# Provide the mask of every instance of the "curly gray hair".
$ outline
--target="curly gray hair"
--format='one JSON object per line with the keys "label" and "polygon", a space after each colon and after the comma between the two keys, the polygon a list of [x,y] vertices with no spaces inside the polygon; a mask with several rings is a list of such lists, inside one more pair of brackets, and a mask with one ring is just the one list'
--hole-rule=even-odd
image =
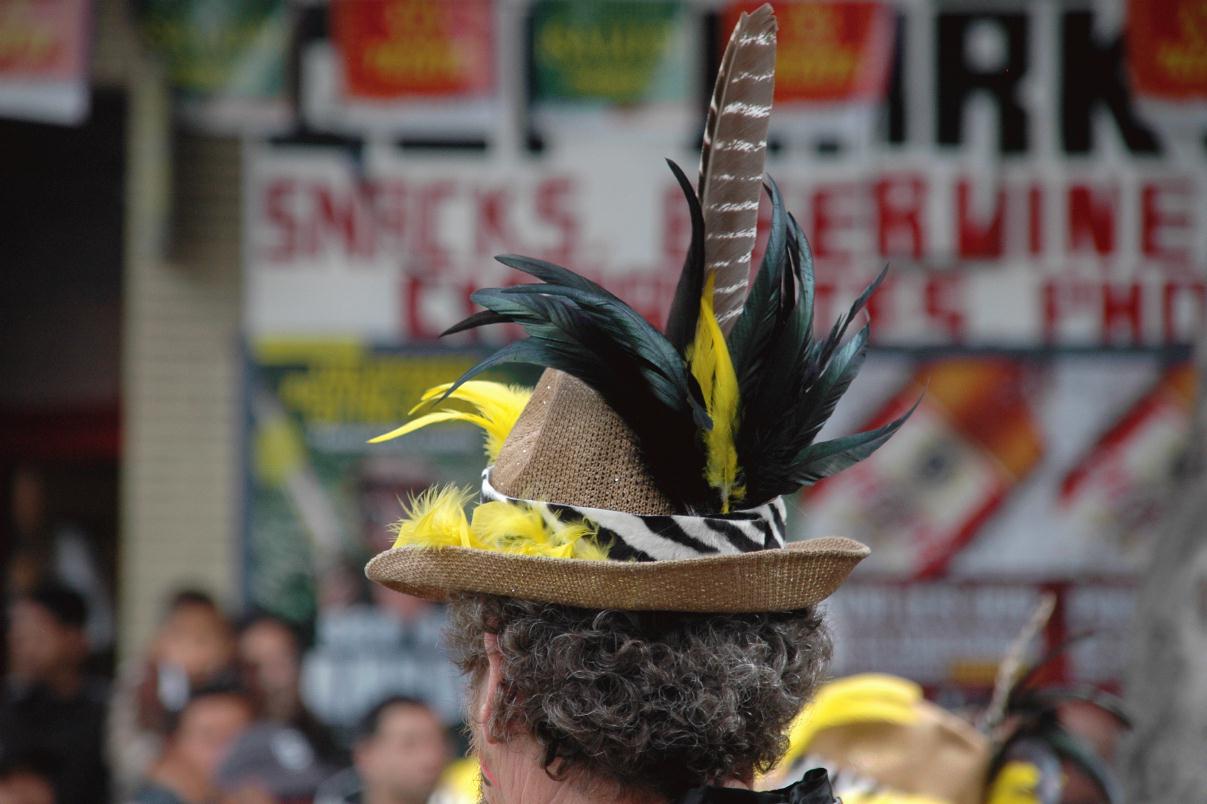
{"label": "curly gray hair", "polygon": [[546,771],[557,779],[579,769],[627,787],[673,797],[692,787],[767,771],[787,749],[785,731],[817,685],[831,654],[831,641],[819,611],[814,608],[778,613],[711,615],[590,610],[490,596],[456,596],[450,604],[449,644],[454,658],[476,688],[489,669],[483,634],[496,634],[502,659],[501,679],[490,723],[482,724],[493,739],[505,740],[515,728],[528,732],[543,746]]}

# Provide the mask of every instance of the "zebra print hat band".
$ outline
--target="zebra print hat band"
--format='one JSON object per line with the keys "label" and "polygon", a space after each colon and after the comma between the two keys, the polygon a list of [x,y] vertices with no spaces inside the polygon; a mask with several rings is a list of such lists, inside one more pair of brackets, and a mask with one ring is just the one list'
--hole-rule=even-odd
{"label": "zebra print hat band", "polygon": [[624,561],[658,561],[696,558],[712,555],[732,555],[784,547],[786,534],[785,506],[782,496],[756,508],[736,511],[726,515],[704,516],[680,515],[638,515],[612,510],[513,498],[498,492],[491,484],[489,466],[482,474],[481,497],[483,501],[519,502],[548,510],[563,520],[586,520],[597,527],[599,542],[610,545],[608,559]]}

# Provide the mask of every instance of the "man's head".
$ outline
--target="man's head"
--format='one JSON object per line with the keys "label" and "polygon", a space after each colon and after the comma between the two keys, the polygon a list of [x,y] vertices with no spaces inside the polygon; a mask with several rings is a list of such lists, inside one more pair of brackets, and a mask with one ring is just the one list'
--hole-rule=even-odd
{"label": "man's head", "polygon": [[367,802],[396,802],[400,804],[426,802],[436,788],[441,775],[451,758],[448,735],[441,721],[426,704],[416,699],[393,695],[379,703],[365,716],[354,754],[355,766],[365,788]]}
{"label": "man's head", "polygon": [[75,674],[88,655],[88,649],[84,628],[87,612],[83,598],[74,591],[59,585],[45,584],[15,599],[10,609],[10,625],[8,633],[8,648],[9,666],[14,677],[26,682],[48,683],[66,674]]}
{"label": "man's head", "polygon": [[259,615],[243,624],[238,637],[238,658],[249,685],[257,694],[267,716],[273,719],[287,721],[295,715],[300,704],[299,689],[301,650],[300,639],[292,627],[285,621],[270,615]]}
{"label": "man's head", "polygon": [[194,692],[182,710],[171,719],[168,730],[166,750],[173,760],[184,765],[193,773],[212,782],[218,767],[235,741],[253,721],[253,707],[248,697],[236,687],[225,685],[215,685],[200,688]]}
{"label": "man's head", "polygon": [[600,611],[486,596],[460,596],[451,602],[450,647],[472,686],[470,720],[474,741],[488,774],[493,761],[507,761],[507,754],[535,742],[547,772],[555,778],[612,784],[629,793],[673,797],[696,785],[749,782],[755,773],[767,770],[787,748],[785,730],[813,691],[830,656],[830,639],[815,609],[779,613],[719,615]]}
{"label": "man's head", "polygon": [[230,622],[209,594],[194,590],[185,590],[175,594],[169,602],[156,639],[155,654],[158,660],[182,670],[192,683],[199,684],[215,677],[231,663],[234,653],[234,642]]}

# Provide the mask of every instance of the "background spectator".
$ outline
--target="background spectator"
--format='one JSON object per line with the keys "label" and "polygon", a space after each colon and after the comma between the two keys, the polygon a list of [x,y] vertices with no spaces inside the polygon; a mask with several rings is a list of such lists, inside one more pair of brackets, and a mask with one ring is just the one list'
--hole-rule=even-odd
{"label": "background spectator", "polygon": [[53,783],[59,800],[66,802],[88,801],[107,788],[108,780],[102,757],[106,693],[102,685],[86,676],[83,669],[89,653],[84,627],[88,615],[81,595],[61,585],[44,584],[16,598],[10,607],[7,646],[9,673],[0,703],[0,749],[7,755],[44,754],[53,769]]}
{"label": "background spectator", "polygon": [[323,764],[312,749],[309,740],[296,729],[271,722],[260,722],[247,729],[233,745],[217,772],[217,784],[232,795],[242,804],[248,795],[258,795],[278,804],[310,804],[321,782],[329,777],[333,768]]}
{"label": "background spectator", "polygon": [[237,686],[219,684],[197,689],[180,712],[169,719],[168,731],[160,754],[133,799],[138,804],[190,804],[213,801],[217,796],[216,777],[218,768],[242,733],[251,725],[253,718],[253,703]]}
{"label": "background spectator", "polygon": [[92,651],[103,651],[110,647],[113,639],[114,621],[111,599],[93,542],[83,530],[51,517],[45,473],[33,465],[18,466],[12,476],[10,491],[11,521],[11,544],[4,576],[11,595],[25,594],[44,584],[57,583],[72,589],[85,599],[87,608],[86,630]]}
{"label": "background spectator", "polygon": [[0,804],[55,804],[56,798],[53,781],[54,775],[54,761],[44,754],[30,753],[0,761]]}
{"label": "background spectator", "polygon": [[375,705],[364,718],[354,752],[354,767],[334,777],[324,785],[316,798],[316,804],[426,804],[431,801],[452,758],[449,736],[439,717],[427,704],[417,699],[401,696],[390,696]]}
{"label": "background spectator", "polygon": [[217,682],[234,681],[235,642],[231,623],[212,597],[199,590],[187,589],[177,592],[170,600],[147,656],[122,670],[111,706],[109,737],[109,755],[120,793],[129,793],[146,772],[150,764],[159,753],[169,723],[190,698],[192,691]]}
{"label": "background spectator", "polygon": [[294,628],[284,620],[267,614],[255,614],[244,622],[238,636],[238,660],[244,683],[257,702],[259,719],[294,728],[304,736],[319,759],[330,764],[342,764],[344,757],[330,730],[312,714],[301,699],[300,684],[302,646],[300,637]]}

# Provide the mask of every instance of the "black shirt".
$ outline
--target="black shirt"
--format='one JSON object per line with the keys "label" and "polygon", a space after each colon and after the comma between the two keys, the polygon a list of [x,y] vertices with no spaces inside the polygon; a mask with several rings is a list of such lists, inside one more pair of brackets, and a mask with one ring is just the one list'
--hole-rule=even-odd
{"label": "black shirt", "polygon": [[81,802],[103,799],[108,789],[108,772],[103,760],[103,750],[106,696],[102,685],[86,683],[77,694],[62,699],[43,686],[9,687],[0,698],[0,754],[7,757],[40,756],[52,762],[55,772],[53,780],[58,801]]}
{"label": "black shirt", "polygon": [[755,791],[732,788],[710,787],[695,788],[677,800],[674,804],[837,804],[828,779],[825,769],[815,769],[810,771],[796,784],[773,791]]}

